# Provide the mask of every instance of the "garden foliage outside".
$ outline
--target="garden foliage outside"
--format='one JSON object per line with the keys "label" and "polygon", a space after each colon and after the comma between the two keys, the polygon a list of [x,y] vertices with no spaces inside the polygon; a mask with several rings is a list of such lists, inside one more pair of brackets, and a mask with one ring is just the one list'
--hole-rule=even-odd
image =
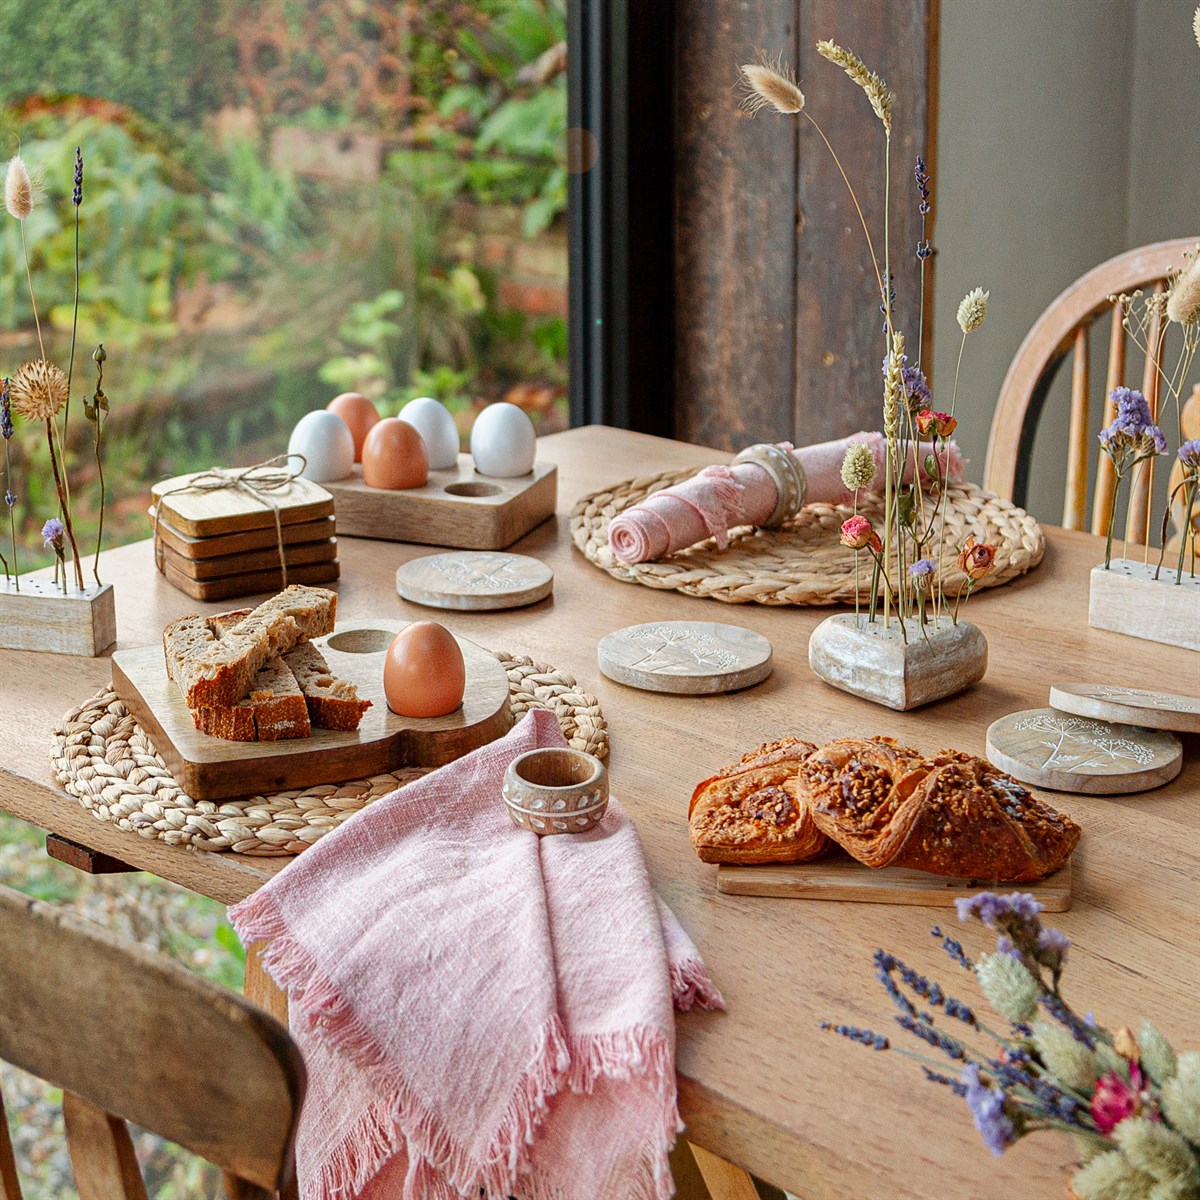
{"label": "garden foliage outside", "polygon": [[[42,184],[42,197],[24,223],[49,359],[65,360],[72,318],[75,240],[70,199],[76,146],[87,164],[81,222],[80,346],[105,345],[107,546],[147,537],[149,484],[186,470],[254,462],[282,451],[294,421],[341,390],[361,390],[387,415],[416,395],[433,395],[452,407],[464,436],[481,405],[504,398],[522,404],[543,430],[562,426],[566,390],[565,255],[565,0],[22,0],[0,5],[0,161],[19,151]],[[140,874],[91,879],[47,859],[37,830],[0,815],[0,882],[75,908],[230,986],[239,986],[243,959],[220,905]],[[0,1079],[29,1200],[64,1200],[74,1194],[55,1092],[2,1065]],[[0,376],[39,356],[18,221],[0,223]],[[18,431],[12,445],[22,570],[50,563],[37,531],[58,507],[45,444]],[[151,1195],[166,1200],[220,1194],[211,1168],[141,1134],[137,1142]],[[82,543],[92,544],[98,513],[87,508],[91,431],[82,416],[70,424],[67,448]]]}

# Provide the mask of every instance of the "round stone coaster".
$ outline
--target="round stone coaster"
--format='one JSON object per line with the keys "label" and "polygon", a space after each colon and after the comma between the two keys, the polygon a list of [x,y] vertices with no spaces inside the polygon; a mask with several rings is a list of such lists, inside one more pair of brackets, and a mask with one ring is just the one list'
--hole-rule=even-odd
{"label": "round stone coaster", "polygon": [[549,595],[553,589],[553,572],[546,564],[532,557],[497,551],[455,551],[415,558],[397,569],[396,586],[400,596],[415,603],[437,608],[475,611],[507,609],[533,604]]}
{"label": "round stone coaster", "polygon": [[1103,795],[1146,791],[1170,781],[1182,770],[1182,745],[1174,734],[1068,714],[1049,708],[1025,710],[1000,718],[987,729],[986,755],[993,764],[1026,784],[1059,791]]}
{"label": "round stone coaster", "polygon": [[648,691],[695,695],[721,693],[752,686],[766,678],[772,670],[772,647],[764,637],[746,628],[720,623],[689,621],[666,621],[630,626],[611,633],[601,640],[598,647],[599,668],[605,676],[618,682]]}
{"label": "round stone coaster", "polygon": [[1053,685],[1050,690],[1050,704],[1062,712],[1109,721],[1118,721],[1143,727],[1190,733],[1200,733],[1200,698],[1153,690],[1094,684]]}

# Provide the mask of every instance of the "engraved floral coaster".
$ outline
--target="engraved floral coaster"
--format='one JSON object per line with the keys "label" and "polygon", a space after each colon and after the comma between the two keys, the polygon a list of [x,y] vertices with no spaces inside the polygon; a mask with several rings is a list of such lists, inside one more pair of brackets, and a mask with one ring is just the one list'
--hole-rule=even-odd
{"label": "engraved floral coaster", "polygon": [[1098,684],[1053,685],[1050,690],[1050,704],[1061,712],[1109,721],[1118,721],[1143,727],[1200,734],[1200,698],[1147,689]]}
{"label": "engraved floral coaster", "polygon": [[537,558],[500,551],[455,551],[412,559],[397,569],[396,589],[402,598],[427,606],[448,609],[480,611],[515,608],[535,603],[549,595],[553,588],[553,571]]}
{"label": "engraved floral coaster", "polygon": [[690,621],[665,621],[626,627],[606,636],[598,645],[599,668],[605,676],[618,682],[649,691],[698,695],[732,691],[761,682],[772,670],[772,648],[767,639],[749,629],[727,624]]}
{"label": "engraved floral coaster", "polygon": [[994,722],[987,731],[987,756],[991,762],[1025,784],[1067,792],[1094,794],[1122,794],[1149,790],[1172,780],[1182,768],[1182,744],[1173,734],[1067,714],[1045,707],[1011,714]]}

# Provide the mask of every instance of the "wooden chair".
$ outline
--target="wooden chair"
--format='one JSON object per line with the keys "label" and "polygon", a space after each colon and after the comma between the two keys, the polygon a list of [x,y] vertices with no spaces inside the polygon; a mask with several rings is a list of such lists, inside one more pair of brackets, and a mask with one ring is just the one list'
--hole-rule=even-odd
{"label": "wooden chair", "polygon": [[[223,1169],[228,1200],[259,1200],[291,1186],[294,1175],[293,1139],[306,1079],[300,1053],[283,1026],[248,1001],[92,924],[6,888],[0,888],[0,1058],[61,1088],[68,1143],[80,1200],[147,1200],[125,1120],[182,1145]],[[22,1199],[0,1097],[0,1200]]]}
{"label": "wooden chair", "polygon": [[[992,423],[985,465],[985,488],[1022,506],[1027,503],[1033,444],[1039,417],[1058,371],[1068,353],[1073,352],[1070,425],[1062,525],[1069,529],[1083,529],[1086,521],[1089,453],[1091,449],[1089,332],[1100,317],[1114,308],[1108,296],[1144,289],[1164,292],[1167,273],[1182,266],[1184,253],[1196,248],[1197,238],[1185,238],[1144,246],[1110,259],[1087,273],[1063,292],[1035,323],[1015,356],[1004,380]],[[1132,483],[1126,527],[1129,540],[1142,545],[1148,541],[1153,472],[1140,468]],[[1116,414],[1109,393],[1125,383],[1128,336],[1119,318],[1111,322],[1106,375],[1104,425]],[[1105,532],[1115,481],[1110,460],[1100,455],[1090,523],[1091,533]],[[1147,356],[1140,387],[1157,414],[1161,383],[1152,356]],[[1152,325],[1147,344],[1157,344],[1161,326]]]}

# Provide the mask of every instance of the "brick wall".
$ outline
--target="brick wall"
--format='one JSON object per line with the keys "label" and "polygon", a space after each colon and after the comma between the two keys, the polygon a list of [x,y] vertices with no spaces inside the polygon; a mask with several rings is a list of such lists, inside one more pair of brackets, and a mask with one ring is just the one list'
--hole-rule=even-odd
{"label": "brick wall", "polygon": [[560,317],[567,317],[567,240],[565,220],[559,217],[549,229],[531,239],[522,232],[522,209],[516,206],[478,205],[466,199],[455,202],[450,218],[450,249],[464,261],[474,263],[496,275],[498,303],[503,307],[515,309],[533,318]]}

